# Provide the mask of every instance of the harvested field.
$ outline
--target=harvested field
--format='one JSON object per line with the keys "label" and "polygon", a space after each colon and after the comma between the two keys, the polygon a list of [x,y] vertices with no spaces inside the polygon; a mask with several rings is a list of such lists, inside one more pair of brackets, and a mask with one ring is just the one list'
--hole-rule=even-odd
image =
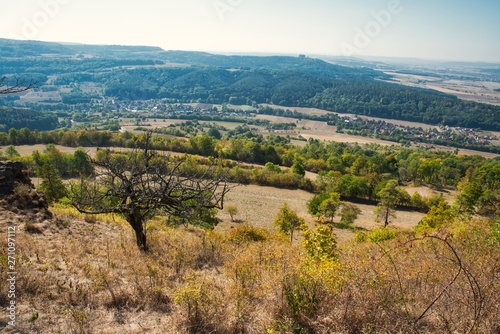
{"label": "harvested field", "polygon": [[[312,225],[316,219],[307,212],[307,203],[313,196],[313,194],[300,190],[288,190],[269,187],[263,187],[253,185],[239,186],[228,193],[225,205],[233,205],[237,207],[239,213],[234,217],[239,222],[231,223],[229,215],[224,212],[220,212],[219,217],[224,221],[216,228],[226,230],[242,224],[247,224],[263,228],[273,229],[274,220],[284,202],[301,217],[305,219],[308,224]],[[394,220],[393,226],[401,228],[413,228],[423,218],[424,214],[418,212],[398,211]],[[356,204],[362,211],[354,225],[364,229],[371,229],[382,224],[375,223],[373,211],[375,207],[370,205]],[[339,240],[346,241],[352,239],[354,233],[348,230],[335,229]]]}
{"label": "harvested field", "polygon": [[[46,146],[46,145],[41,144],[38,144],[34,145],[23,145],[15,146],[15,149],[19,152],[20,156],[31,155],[33,151],[38,150],[39,152],[43,152]],[[59,145],[55,145],[57,149],[63,153],[72,153],[76,151],[76,148],[63,146]],[[91,153],[95,153],[96,149],[97,148],[94,147],[90,148],[85,148],[86,151],[90,151]],[[0,150],[5,150],[6,146],[0,146]]]}
{"label": "harvested field", "polygon": [[[399,120],[387,119],[383,118],[366,116],[362,115],[357,115],[357,116],[365,120],[384,121],[393,124],[403,126],[416,127],[420,127],[424,129],[434,129],[434,128],[438,129],[440,127],[436,126],[418,122],[414,122]],[[333,113],[343,117],[355,117],[356,115],[350,114],[341,113],[325,110],[314,108],[304,108],[290,107],[274,106],[270,106],[279,109],[287,109],[292,110],[309,115],[323,115]],[[283,117],[283,118],[288,120],[292,118]],[[283,121],[286,122],[291,122],[289,121]],[[263,114],[259,116],[264,116]]]}
{"label": "harvested field", "polygon": [[496,82],[482,81],[459,80],[455,79],[447,80],[436,77],[397,73],[393,72],[384,72],[392,76],[393,76],[392,83],[397,83],[408,86],[431,89],[456,96],[460,99],[495,105],[500,105],[500,92],[494,90],[500,88],[500,83]]}

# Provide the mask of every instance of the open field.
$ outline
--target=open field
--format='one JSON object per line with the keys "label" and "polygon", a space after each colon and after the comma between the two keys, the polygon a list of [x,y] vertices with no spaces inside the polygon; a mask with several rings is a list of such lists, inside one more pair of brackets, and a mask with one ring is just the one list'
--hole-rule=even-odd
{"label": "open field", "polygon": [[30,91],[21,95],[20,96],[20,100],[16,101],[16,104],[32,103],[41,102],[50,102],[48,101],[55,103],[61,102],[61,97],[59,92],[57,91],[50,91],[46,92],[38,91]]}
{"label": "open field", "polygon": [[[34,145],[23,145],[15,146],[15,149],[19,152],[20,156],[31,155],[33,151],[38,150],[39,152],[43,152],[46,146],[46,145],[41,144],[38,144]],[[57,149],[63,153],[74,153],[77,149],[73,147],[68,147],[59,145],[55,145]],[[84,148],[86,152],[87,152],[92,155],[96,152],[97,148],[95,147],[87,147],[89,148]],[[0,150],[5,150],[6,146],[0,146]]]}
{"label": "open field", "polygon": [[[366,116],[362,115],[356,115],[364,120],[382,121],[393,124],[403,126],[416,127],[420,127],[423,129],[436,129],[440,127],[432,125],[418,122],[414,122],[399,120],[387,119],[383,118]],[[309,115],[323,115],[327,114],[332,113],[336,114],[342,117],[354,117],[354,114],[348,114],[335,112],[314,108],[291,107],[287,107],[272,105],[266,105],[274,108],[294,110],[301,113]]]}
{"label": "open field", "polygon": [[[460,148],[459,150],[458,148],[458,153],[464,155],[476,155],[484,157],[490,159],[492,159],[500,156],[500,154],[472,150],[468,149],[464,149]],[[453,152],[457,149],[456,148],[448,146],[434,145],[422,143],[419,143],[418,146],[425,147],[433,147],[435,150],[449,152]],[[416,147],[416,144],[411,146]]]}
{"label": "open field", "polygon": [[495,105],[500,105],[500,92],[494,90],[496,89],[500,89],[500,83],[495,82],[459,80],[456,79],[448,80],[437,77],[427,76],[423,76],[408,74],[404,74],[392,72],[384,72],[394,77],[391,82],[394,82],[408,86],[432,89],[445,93],[457,96],[460,99]]}
{"label": "open field", "polygon": [[[179,124],[187,122],[189,120],[177,119],[164,119],[148,118],[139,125],[135,124],[135,119],[125,118],[121,118],[120,123],[122,127],[122,130],[133,132],[135,128],[140,127],[150,129],[161,128],[170,126],[172,124]],[[243,124],[243,122],[214,121],[198,121],[199,123],[204,124],[208,124],[215,123],[219,125],[224,127],[229,130],[232,130]]]}
{"label": "open field", "polygon": [[[291,190],[253,185],[239,185],[229,192],[224,205],[235,205],[238,209],[238,213],[235,217],[238,223],[231,223],[229,215],[223,211],[219,212],[219,216],[223,222],[216,228],[226,230],[245,223],[255,226],[272,229],[274,220],[284,202],[299,215],[305,219],[311,226],[314,222],[315,218],[310,215],[307,210],[307,203],[314,195],[310,193],[302,190]],[[362,211],[355,223],[355,226],[365,229],[369,229],[381,225],[375,222],[373,211],[375,207],[370,205],[356,204]],[[399,211],[392,225],[397,227],[406,228],[412,228],[421,220],[424,214],[416,212]],[[28,145],[15,147],[21,155],[29,155],[35,150],[42,152],[45,146],[43,145],[37,145],[29,146]],[[410,195],[417,190],[422,196],[429,196],[438,192],[425,187],[407,188]],[[352,238],[354,234],[350,230],[336,230],[339,240],[348,240]],[[71,153],[77,149],[56,145],[60,152]],[[445,194],[445,198],[451,203],[455,193]],[[87,152],[92,155],[96,152],[96,148],[86,148]],[[306,176],[311,179],[315,179],[316,174],[308,172]],[[39,184],[39,180],[34,180],[35,185]]]}
{"label": "open field", "polygon": [[[234,219],[241,221],[236,223],[231,223],[229,215],[224,212],[220,212],[219,217],[224,221],[216,228],[224,230],[232,228],[240,224],[248,224],[259,227],[272,229],[274,220],[284,202],[301,217],[305,219],[308,224],[312,225],[315,219],[307,212],[307,203],[313,196],[313,194],[300,190],[288,190],[269,187],[264,187],[253,185],[239,186],[230,191],[225,202],[226,205],[233,205],[237,207],[239,212]],[[418,212],[398,211],[396,217],[391,225],[400,228],[414,228],[425,215]],[[381,225],[375,222],[373,211],[375,207],[370,205],[356,204],[362,212],[353,225],[368,230]],[[344,230],[336,229],[335,232],[339,240],[346,241],[353,238],[354,233],[348,230]],[[433,191],[422,188],[418,188],[419,192],[429,194]]]}
{"label": "open field", "polygon": [[[269,120],[275,123],[296,123],[298,127],[294,130],[273,131],[274,134],[297,136],[301,136],[306,139],[312,138],[324,141],[332,141],[348,143],[357,143],[362,144],[375,143],[388,146],[395,145],[399,145],[398,143],[380,139],[346,134],[336,132],[337,127],[326,124],[325,122],[306,120],[297,121],[296,119],[278,116],[266,115],[257,115],[257,118],[262,119]],[[500,156],[499,154],[465,149],[459,149],[459,153],[465,155],[478,155],[487,158],[494,158]],[[437,150],[453,152],[457,148],[446,146],[419,143],[418,146],[433,147]],[[415,126],[422,123],[420,123],[390,120],[391,123],[411,126]],[[491,132],[498,136],[499,132]],[[424,125],[428,127],[434,127],[429,125]],[[500,142],[499,140],[492,143]]]}
{"label": "open field", "polygon": [[274,123],[296,123],[298,127],[294,130],[289,130],[281,131],[277,130],[272,132],[275,134],[295,136],[301,136],[307,139],[311,138],[323,141],[332,141],[348,143],[357,143],[361,144],[372,143],[377,143],[383,145],[397,145],[397,143],[378,139],[339,133],[336,132],[337,128],[338,127],[329,125],[325,122],[308,120],[303,120],[297,121],[296,119],[284,117],[268,115],[256,115],[258,119],[268,120]]}

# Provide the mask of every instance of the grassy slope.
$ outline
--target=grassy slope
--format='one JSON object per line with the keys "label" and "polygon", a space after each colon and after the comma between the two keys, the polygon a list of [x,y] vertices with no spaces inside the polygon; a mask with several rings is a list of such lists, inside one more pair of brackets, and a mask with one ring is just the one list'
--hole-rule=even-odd
{"label": "grassy slope", "polygon": [[[500,247],[491,233],[490,223],[477,220],[465,223],[456,222],[443,230],[419,241],[411,231],[400,232],[395,241],[372,243],[339,243],[338,261],[314,261],[307,257],[298,240],[291,246],[287,239],[270,232],[235,224],[226,229],[208,233],[194,228],[168,229],[158,220],[151,222],[148,229],[151,250],[150,254],[141,254],[137,249],[131,229],[119,217],[99,216],[101,221],[78,215],[72,210],[56,207],[54,219],[44,220],[4,211],[0,215],[0,232],[5,235],[8,226],[16,226],[17,283],[16,288],[18,306],[17,321],[19,328],[27,333],[262,333],[269,329],[271,333],[289,333],[296,327],[308,328],[316,333],[343,333],[367,331],[392,332],[446,333],[450,331],[480,333],[494,331],[499,325],[498,296],[494,294],[500,287],[497,279]],[[281,196],[265,188],[244,187],[243,197],[252,202],[251,213],[268,215],[266,227],[271,226],[272,211],[261,203],[275,202],[277,206],[285,198],[297,199],[295,191]],[[2,237],[0,244],[1,283],[6,281],[6,240]],[[0,305],[6,306],[6,284],[1,284]],[[300,209],[301,201],[292,202],[290,207]],[[7,320],[2,312],[0,331]],[[264,238],[260,243],[251,240],[259,237]],[[258,203],[257,189],[262,193]]]}

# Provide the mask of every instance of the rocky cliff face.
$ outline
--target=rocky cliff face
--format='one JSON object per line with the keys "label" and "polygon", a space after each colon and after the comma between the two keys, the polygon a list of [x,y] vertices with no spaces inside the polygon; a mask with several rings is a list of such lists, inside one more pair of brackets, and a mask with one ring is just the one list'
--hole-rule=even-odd
{"label": "rocky cliff face", "polygon": [[0,211],[5,210],[24,215],[35,221],[40,221],[53,217],[48,208],[48,204],[45,198],[41,192],[35,190],[33,184],[24,169],[24,165],[20,162],[0,162]]}
{"label": "rocky cliff face", "polygon": [[33,189],[34,187],[30,179],[27,174],[24,170],[24,165],[20,162],[0,161],[0,198],[13,194],[15,188],[20,185],[26,185],[29,189]]}

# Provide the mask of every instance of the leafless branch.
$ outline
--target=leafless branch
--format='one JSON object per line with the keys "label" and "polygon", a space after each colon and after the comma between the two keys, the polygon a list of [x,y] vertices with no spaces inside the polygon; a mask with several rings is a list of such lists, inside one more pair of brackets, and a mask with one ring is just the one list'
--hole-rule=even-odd
{"label": "leafless branch", "polygon": [[[168,155],[149,149],[151,134],[146,134],[142,148],[119,154],[108,151],[101,153],[99,157],[95,159],[89,158],[96,168],[96,174],[92,180],[83,180],[77,185],[72,185],[72,204],[80,212],[89,214],[106,213],[122,213],[135,231],[136,235],[145,233],[144,224],[153,214],[162,214],[187,219],[191,218],[204,210],[216,208],[223,209],[225,196],[231,188],[227,176],[220,172],[216,161],[211,164],[201,166],[193,164],[187,157],[181,158],[173,158]],[[140,247],[145,247],[145,234],[138,243]]]}
{"label": "leafless branch", "polygon": [[21,78],[13,78],[13,80],[5,76],[0,78],[0,95],[20,93],[29,90],[33,88],[38,87],[38,83],[34,80],[31,80],[28,82]]}

